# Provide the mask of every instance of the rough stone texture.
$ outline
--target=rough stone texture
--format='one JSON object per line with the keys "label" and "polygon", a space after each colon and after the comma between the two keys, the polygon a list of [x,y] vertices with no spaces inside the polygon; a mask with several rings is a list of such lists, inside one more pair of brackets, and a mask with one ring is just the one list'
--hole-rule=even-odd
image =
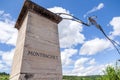
{"label": "rough stone texture", "polygon": [[[57,22],[54,21],[44,16],[37,13],[35,12],[37,11],[28,10],[27,13],[24,14],[24,18],[20,20],[18,19],[17,23],[17,27],[15,27],[19,29],[19,31],[18,36],[16,49],[15,52],[13,61],[11,74],[10,76],[10,80],[62,80],[62,71],[60,53],[59,42]],[[22,23],[18,22],[22,20]]]}
{"label": "rough stone texture", "polygon": [[20,29],[22,23],[24,18],[26,15],[28,11],[30,11],[34,12],[39,15],[41,15],[56,23],[58,23],[63,19],[61,17],[55,14],[54,14],[46,9],[40,6],[29,0],[25,0],[24,5],[21,11],[17,21],[15,25],[15,28]]}
{"label": "rough stone texture", "polygon": [[[55,23],[52,21],[39,15],[34,13],[34,12],[29,11],[23,23],[21,29],[20,27],[18,38],[17,45],[14,58],[13,65],[12,69],[11,78],[10,80],[14,80],[25,79],[26,74],[30,80],[62,80],[62,75],[61,62],[59,46],[58,31],[57,23]],[[20,79],[17,79],[18,78]]]}
{"label": "rough stone texture", "polygon": [[25,38],[26,30],[28,17],[26,15],[26,18],[25,18],[23,23],[18,33],[20,33],[18,35],[16,48],[15,51],[12,65],[11,78],[13,77],[16,78],[11,80],[17,80],[18,76],[19,72],[20,74],[22,61],[23,53],[24,46]]}

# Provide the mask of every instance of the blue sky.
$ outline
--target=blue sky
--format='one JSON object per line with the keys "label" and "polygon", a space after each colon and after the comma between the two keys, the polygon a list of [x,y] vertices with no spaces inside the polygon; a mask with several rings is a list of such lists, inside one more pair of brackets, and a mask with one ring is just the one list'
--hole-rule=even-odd
{"label": "blue sky", "polygon": [[[112,45],[104,36],[98,29],[93,26],[87,27],[83,25],[73,21],[63,20],[63,21],[59,23],[59,36],[61,51],[61,56],[63,72],[64,75],[90,75],[101,74],[102,70],[109,64],[114,65],[117,59],[120,59],[120,55],[117,52]],[[97,16],[97,22],[101,25],[108,36],[119,43],[120,43],[120,9],[119,11],[120,4],[119,6],[120,1],[118,0],[73,0],[31,0],[34,2],[44,7],[53,12],[58,13],[60,12],[69,14],[73,15],[87,23],[87,17],[89,16],[93,16],[93,15]],[[0,36],[1,34],[0,41],[0,72],[4,71],[9,73],[10,72],[13,55],[16,43],[17,35],[18,31],[14,28],[14,25],[17,19],[21,9],[24,2],[24,0],[1,0],[0,5]],[[63,16],[62,14],[62,17],[69,17],[67,16]]]}

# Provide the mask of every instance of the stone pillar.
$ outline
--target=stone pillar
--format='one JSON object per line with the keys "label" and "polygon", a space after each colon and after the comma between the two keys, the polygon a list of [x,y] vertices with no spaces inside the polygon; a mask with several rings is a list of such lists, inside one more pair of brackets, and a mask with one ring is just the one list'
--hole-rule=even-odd
{"label": "stone pillar", "polygon": [[10,76],[10,80],[62,80],[62,70],[60,52],[59,42],[58,31],[58,24],[62,19],[61,17],[53,13],[38,5],[30,1],[26,0],[24,4],[22,9],[15,26],[18,30],[18,36],[16,48],[13,61],[11,74]]}

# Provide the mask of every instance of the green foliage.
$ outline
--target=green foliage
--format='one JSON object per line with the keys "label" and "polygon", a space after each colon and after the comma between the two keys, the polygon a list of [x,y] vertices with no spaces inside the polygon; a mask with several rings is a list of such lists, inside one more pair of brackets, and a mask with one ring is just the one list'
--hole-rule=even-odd
{"label": "green foliage", "polygon": [[92,76],[63,76],[63,80],[100,80],[96,78],[98,78],[102,77],[98,75],[94,75]]}
{"label": "green foliage", "polygon": [[8,74],[4,72],[3,72],[1,73],[0,74],[0,80],[9,80],[9,74]]}
{"label": "green foliage", "polygon": [[10,75],[4,72],[0,72],[0,75]]}
{"label": "green foliage", "polygon": [[0,80],[9,80],[9,76],[0,76]]}
{"label": "green foliage", "polygon": [[115,68],[111,66],[109,66],[105,69],[104,74],[101,78],[100,80],[120,80],[120,67],[115,66],[117,67]]}
{"label": "green foliage", "polygon": [[104,72],[103,70],[104,74],[105,75],[98,76],[100,75],[96,76],[63,76],[63,80],[120,80],[120,66],[119,68],[116,64],[116,68],[111,66],[108,66],[105,70]]}

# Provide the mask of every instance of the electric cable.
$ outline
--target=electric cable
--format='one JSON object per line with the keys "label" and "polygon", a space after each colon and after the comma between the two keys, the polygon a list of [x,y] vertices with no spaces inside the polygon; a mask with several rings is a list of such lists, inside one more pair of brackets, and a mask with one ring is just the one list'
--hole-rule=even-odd
{"label": "electric cable", "polygon": [[119,45],[116,41],[112,40],[114,43],[120,47],[120,43]]}
{"label": "electric cable", "polygon": [[62,16],[62,19],[70,20],[75,21],[84,25],[88,26],[95,25],[96,27],[97,28],[101,31],[106,38],[110,41],[116,50],[117,50],[118,54],[120,54],[120,52],[118,48],[117,47],[117,46],[120,47],[120,44],[119,44],[115,41],[109,38],[106,34],[102,28],[98,23],[97,25],[97,23],[93,18],[95,17],[88,17],[88,19],[89,23],[84,23],[83,21],[76,17],[70,14],[64,13],[55,13],[60,16],[61,15],[66,15],[71,17],[73,18],[63,18]]}
{"label": "electric cable", "polygon": [[[104,35],[110,41],[120,55],[120,52],[116,45],[117,45],[119,46],[118,43],[116,43],[115,41],[109,38],[104,31],[100,25],[100,30]],[[115,45],[115,44],[117,44]]]}
{"label": "electric cable", "polygon": [[[120,52],[119,49],[117,48],[117,46],[120,47],[120,45],[115,41],[111,39],[106,34],[102,28],[99,24],[97,24],[97,22],[92,17],[90,17],[88,19],[91,24],[91,25],[95,25],[112,44],[119,54],[120,54]],[[117,44],[115,45],[115,44]],[[118,45],[116,46],[116,45]]]}
{"label": "electric cable", "polygon": [[71,17],[73,18],[61,18],[63,19],[75,21],[84,25],[89,26],[88,24],[83,22],[83,21],[76,17],[70,14],[64,13],[56,13],[54,14],[61,15],[66,15]]}

